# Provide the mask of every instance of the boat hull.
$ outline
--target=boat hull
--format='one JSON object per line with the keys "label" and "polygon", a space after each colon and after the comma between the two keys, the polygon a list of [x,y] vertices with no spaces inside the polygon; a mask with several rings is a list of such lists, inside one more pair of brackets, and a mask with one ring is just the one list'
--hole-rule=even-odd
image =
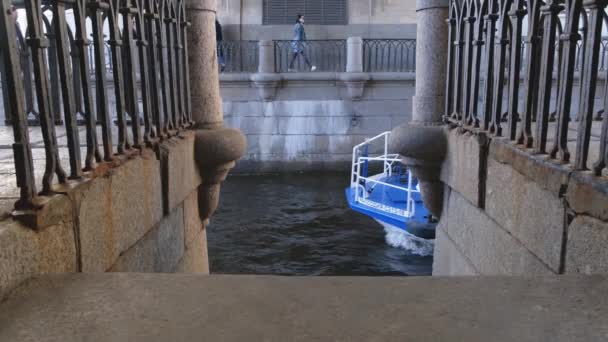
{"label": "boat hull", "polygon": [[435,239],[435,233],[436,223],[429,222],[427,209],[424,207],[421,200],[416,202],[416,213],[413,217],[408,219],[401,216],[389,213],[360,203],[355,201],[354,191],[350,188],[347,188],[345,192],[349,207],[353,210],[370,217],[382,223],[405,231],[411,234],[424,239]]}

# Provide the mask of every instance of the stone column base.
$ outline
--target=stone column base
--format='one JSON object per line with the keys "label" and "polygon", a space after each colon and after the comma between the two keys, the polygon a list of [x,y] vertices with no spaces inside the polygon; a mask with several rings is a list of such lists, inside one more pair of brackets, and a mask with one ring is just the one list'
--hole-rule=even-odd
{"label": "stone column base", "polygon": [[342,73],[339,77],[342,82],[346,85],[348,95],[350,100],[360,100],[363,96],[365,84],[370,78],[370,75],[367,73]]}
{"label": "stone column base", "polygon": [[251,80],[255,85],[258,90],[259,97],[264,101],[272,101],[276,97],[276,93],[278,85],[281,80],[281,76],[279,74],[271,73],[256,73],[251,76]]}

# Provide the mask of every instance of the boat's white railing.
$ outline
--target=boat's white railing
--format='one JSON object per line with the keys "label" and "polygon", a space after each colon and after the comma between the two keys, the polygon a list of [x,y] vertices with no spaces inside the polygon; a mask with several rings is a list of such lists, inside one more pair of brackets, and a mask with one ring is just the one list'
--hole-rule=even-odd
{"label": "boat's white railing", "polygon": [[[414,186],[412,174],[408,171],[408,183],[407,187],[388,183],[379,180],[392,175],[393,164],[402,162],[398,154],[392,154],[388,153],[388,144],[391,132],[387,131],[369,139],[353,148],[351,180],[351,188],[354,192],[356,202],[370,206],[380,210],[409,218],[415,214],[415,206],[412,194],[420,191]],[[368,199],[368,194],[367,190],[363,184],[367,184],[373,187],[380,184],[381,185],[403,191],[407,199],[405,209],[391,207]],[[383,162],[383,170],[381,174],[371,176],[362,174],[362,165],[368,165],[374,162]],[[369,155],[369,147],[375,143],[383,143],[384,146],[383,153],[376,155]],[[363,150],[367,148],[368,153],[367,157],[363,155]]]}

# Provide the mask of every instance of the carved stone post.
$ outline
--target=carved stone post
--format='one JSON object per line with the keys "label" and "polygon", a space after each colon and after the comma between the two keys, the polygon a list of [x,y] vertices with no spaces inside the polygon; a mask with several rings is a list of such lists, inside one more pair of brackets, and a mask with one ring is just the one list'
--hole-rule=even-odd
{"label": "carved stone post", "polygon": [[235,166],[235,161],[242,156],[245,150],[245,137],[237,130],[223,127],[223,120],[222,101],[220,96],[216,38],[215,31],[216,7],[216,0],[187,0],[186,8],[188,19],[191,24],[188,36],[188,57],[190,72],[192,115],[196,132],[195,156],[203,181],[199,189],[199,214],[203,221],[208,220],[217,207],[221,182],[225,179],[230,169]]}
{"label": "carved stone post", "polygon": [[369,79],[369,73],[363,73],[363,41],[361,37],[349,37],[347,41],[347,58],[346,73],[340,74],[340,79],[345,85],[347,89],[347,93],[350,100],[360,100],[363,96],[365,84]]}
{"label": "carved stone post", "polygon": [[260,98],[264,101],[272,101],[275,97],[277,88],[281,79],[280,75],[275,72],[275,61],[274,42],[271,40],[261,40],[259,43],[259,60],[258,73],[252,75],[251,79],[254,83],[258,91]]}
{"label": "carved stone post", "polygon": [[346,72],[363,72],[363,41],[361,37],[349,37],[347,40],[347,61]]}
{"label": "carved stone post", "polygon": [[416,84],[415,95],[413,99],[413,117],[411,122],[397,127],[391,133],[391,148],[400,153],[405,163],[410,166],[416,176],[420,180],[422,193],[425,204],[434,216],[440,217],[442,208],[443,196],[443,185],[439,180],[440,167],[445,155],[447,147],[447,140],[442,125],[442,116],[444,112],[444,102],[446,78],[448,43],[448,28],[446,22],[448,15],[449,0],[417,0],[417,36],[416,59]]}

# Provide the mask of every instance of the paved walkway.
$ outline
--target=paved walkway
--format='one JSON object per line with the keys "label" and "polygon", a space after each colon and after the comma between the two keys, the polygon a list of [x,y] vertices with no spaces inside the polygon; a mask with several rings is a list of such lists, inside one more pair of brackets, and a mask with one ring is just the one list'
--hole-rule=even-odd
{"label": "paved walkway", "polygon": [[552,341],[608,341],[608,277],[555,276],[550,278],[344,278],[321,277],[312,278],[244,276],[211,276],[144,274],[80,274],[44,277],[31,281],[17,291],[0,306],[0,341],[147,341],[449,341]]}

